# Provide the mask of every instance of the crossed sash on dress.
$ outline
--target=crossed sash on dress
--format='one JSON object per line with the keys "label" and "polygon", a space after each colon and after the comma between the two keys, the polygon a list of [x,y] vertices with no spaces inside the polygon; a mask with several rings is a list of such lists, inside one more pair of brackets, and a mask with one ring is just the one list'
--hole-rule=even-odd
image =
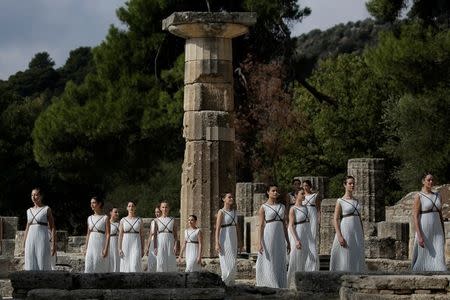
{"label": "crossed sash on dress", "polygon": [[161,221],[158,217],[157,221],[161,223],[164,227],[163,230],[162,228],[160,231],[158,227],[158,233],[173,233],[173,231],[168,229],[169,224],[175,219],[172,217],[170,217],[170,219],[167,223],[166,225],[162,220]]}
{"label": "crossed sash on dress", "polygon": [[[30,225],[35,225],[48,226],[48,223],[46,222],[41,222],[37,221],[36,217],[38,216],[40,212],[46,208],[48,207],[44,206],[35,214],[33,212],[31,207],[29,210],[32,216],[32,218],[30,222],[27,223]],[[35,221],[35,223],[32,222]]]}
{"label": "crossed sash on dress", "polygon": [[[306,223],[310,221],[309,218],[309,214],[307,209],[306,208],[306,213],[298,207],[294,206],[294,210],[295,209],[304,214],[306,218],[304,219],[306,220],[299,221],[295,221],[294,224],[296,226],[300,224]],[[296,216],[294,213],[294,220]]]}
{"label": "crossed sash on dress", "polygon": [[235,219],[236,215],[236,213],[233,214],[233,215],[225,210],[226,209],[221,209],[222,211],[223,212],[229,216],[229,217],[233,219],[232,220],[230,223],[221,225],[221,228],[226,227],[232,226],[236,226],[237,223]]}
{"label": "crossed sash on dress", "polygon": [[[350,213],[343,215],[341,215],[341,219],[347,217],[356,216],[360,218],[361,219],[360,213],[359,212],[357,208],[358,204],[356,205],[354,205],[354,204],[350,202],[345,200],[345,199],[342,198],[340,199],[353,207],[353,211]],[[356,215],[355,213],[356,211]]]}
{"label": "crossed sash on dress", "polygon": [[424,211],[421,210],[420,213],[421,214],[429,213],[434,212],[441,212],[441,210],[437,207],[436,203],[438,198],[438,194],[436,193],[432,193],[436,196],[435,197],[434,201],[429,197],[424,194],[425,193],[419,192],[419,194],[423,196],[429,200],[430,200],[433,206],[431,209]]}
{"label": "crossed sash on dress", "polygon": [[119,228],[118,224],[117,226],[114,222],[112,223],[110,223],[115,229],[115,233],[112,233],[114,230],[111,230],[111,232],[110,236],[117,236],[118,234]]}
{"label": "crossed sash on dress", "polygon": [[186,231],[186,243],[190,243],[197,244],[199,243],[197,239],[196,241],[191,238],[191,235],[195,233],[198,229],[198,228],[194,230],[189,233],[189,231]]}
{"label": "crossed sash on dress", "polygon": [[273,219],[269,220],[265,220],[266,223],[269,223],[277,221],[283,222],[284,220],[285,219],[281,217],[279,213],[281,209],[281,203],[276,211],[275,209],[274,209],[270,206],[266,204],[262,204],[265,206],[269,208],[273,211],[274,211],[276,215]]}
{"label": "crossed sash on dress", "polygon": [[93,216],[90,216],[89,219],[92,225],[92,229],[89,229],[90,232],[97,232],[103,234],[105,234],[105,230],[102,230],[97,227],[98,222],[104,218],[104,216],[100,217],[102,218],[96,219],[98,220],[94,222],[93,220]]}
{"label": "crossed sash on dress", "polygon": [[135,228],[135,224],[140,220],[139,216],[133,223],[133,224],[128,221],[127,218],[124,218],[125,221],[131,226],[129,231],[126,231],[124,230],[125,235],[126,234],[136,234],[140,233],[140,229],[136,230]]}

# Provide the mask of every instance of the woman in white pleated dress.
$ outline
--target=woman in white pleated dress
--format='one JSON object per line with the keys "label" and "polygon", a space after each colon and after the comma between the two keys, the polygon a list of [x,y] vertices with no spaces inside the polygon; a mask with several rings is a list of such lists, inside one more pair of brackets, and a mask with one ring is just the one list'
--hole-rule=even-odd
{"label": "woman in white pleated dress", "polygon": [[35,205],[27,210],[27,223],[24,238],[24,258],[25,262],[24,267],[25,270],[51,270],[51,257],[56,255],[56,231],[53,217],[51,209],[43,204],[42,200],[43,196],[39,188],[34,188],[31,193],[31,199],[34,204]]}
{"label": "woman in white pleated dress", "polygon": [[156,232],[156,218],[157,218],[160,217],[161,213],[159,207],[156,207],[154,212],[155,216],[155,219],[151,220],[149,235],[146,250],[146,255],[148,256],[147,271],[150,272],[156,272],[156,268],[157,264],[156,257],[154,249],[154,243]]}
{"label": "woman in white pleated dress", "polygon": [[288,287],[292,287],[295,283],[295,272],[304,271],[317,271],[318,269],[316,248],[315,241],[311,233],[309,213],[307,207],[302,205],[304,198],[304,191],[302,187],[297,193],[295,204],[290,208],[289,215],[289,231],[290,243],[292,247],[289,257],[288,279]]}
{"label": "woman in white pleated dress", "polygon": [[182,247],[180,251],[179,260],[181,262],[183,255],[185,249],[186,253],[186,265],[185,272],[196,272],[201,271],[201,264],[202,254],[201,256],[202,248],[202,234],[201,230],[197,226],[197,217],[194,215],[190,215],[188,218],[188,225],[185,231],[185,239]]}
{"label": "woman in white pleated dress", "polygon": [[127,217],[122,218],[119,225],[119,256],[121,257],[120,268],[120,272],[142,272],[142,257],[144,253],[144,236],[143,223],[141,218],[136,216],[136,203],[130,200],[127,205],[127,209],[128,213]]}
{"label": "woman in white pleated dress", "polygon": [[238,246],[237,233],[238,235],[237,216],[236,211],[234,208],[234,201],[232,193],[226,193],[222,196],[223,208],[218,211],[216,220],[215,235],[216,242],[215,249],[219,256],[222,280],[227,285],[233,285],[235,281],[235,277],[237,269],[237,258]]}
{"label": "woman in white pleated dress", "polygon": [[273,184],[268,186],[267,192],[268,196],[268,200],[260,207],[258,214],[258,220],[260,225],[259,238],[259,247],[258,256],[256,264],[256,286],[263,286],[275,288],[287,288],[286,255],[290,249],[290,243],[288,238],[287,227],[285,223],[285,204],[277,203],[278,191],[278,187]]}
{"label": "woman in white pleated dress", "polygon": [[109,258],[109,272],[120,272],[120,260],[118,244],[119,226],[120,226],[119,221],[119,215],[118,208],[114,207],[110,210],[110,235]]}
{"label": "woman in white pleated dress", "polygon": [[431,191],[434,183],[432,174],[426,173],[422,179],[422,187],[421,192],[417,193],[414,198],[413,215],[413,219],[416,231],[413,252],[412,267],[413,271],[447,271],[445,260],[445,237],[444,224],[442,214],[442,204],[440,194]]}
{"label": "woman in white pleated dress", "polygon": [[177,244],[177,232],[174,218],[169,216],[169,204],[166,202],[160,202],[161,217],[156,219],[156,228],[157,226],[156,235],[155,252],[157,259],[157,272],[176,272],[177,270],[176,260]]}
{"label": "woman in white pleated dress", "polygon": [[317,255],[318,251],[317,247],[320,222],[321,208],[321,202],[319,198],[319,194],[317,192],[315,193],[312,192],[312,184],[310,180],[304,180],[302,184],[305,194],[305,196],[302,204],[307,208],[310,222],[310,228],[312,236],[315,242],[316,251],[315,252],[316,254],[315,261],[317,265],[316,267],[317,271],[320,267],[319,256]]}
{"label": "woman in white pleated dress", "polygon": [[330,271],[362,272],[366,270],[364,243],[364,236],[362,222],[360,213],[361,211],[361,206],[357,200],[353,198],[353,192],[355,184],[355,178],[348,175],[344,181],[345,192],[344,196],[338,199],[336,203],[334,215],[334,225],[336,232],[331,251],[330,266]]}
{"label": "woman in white pleated dress", "polygon": [[90,203],[91,209],[93,210],[94,214],[88,217],[87,222],[88,228],[86,238],[85,272],[86,273],[103,273],[109,271],[109,261],[108,257],[109,249],[109,236],[110,234],[109,217],[102,213],[103,201],[95,197],[92,197]]}

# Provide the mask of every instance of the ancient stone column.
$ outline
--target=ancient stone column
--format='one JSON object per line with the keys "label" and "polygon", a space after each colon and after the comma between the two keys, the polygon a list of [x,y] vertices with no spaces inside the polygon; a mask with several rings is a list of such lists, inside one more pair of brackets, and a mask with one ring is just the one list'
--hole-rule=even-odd
{"label": "ancient stone column", "polygon": [[366,237],[370,235],[376,234],[375,223],[384,220],[384,186],[385,182],[384,165],[384,159],[380,158],[356,158],[348,160],[348,175],[354,176],[356,183],[354,197],[360,201],[362,205],[362,218]]}
{"label": "ancient stone column", "polygon": [[[188,215],[193,214],[197,215],[199,219],[199,225],[203,231],[203,239],[204,243],[203,254],[207,257],[215,256],[214,245],[214,233],[215,215],[220,206],[220,194],[226,192],[235,192],[235,161],[234,150],[235,135],[233,121],[234,102],[233,93],[232,38],[248,33],[248,27],[256,23],[256,14],[250,13],[240,13],[218,12],[211,13],[201,12],[175,12],[163,21],[163,30],[167,30],[176,35],[186,39],[185,50],[184,127],[183,133],[186,143],[182,174],[181,203],[181,233],[183,233]],[[180,234],[183,239],[185,234]]]}

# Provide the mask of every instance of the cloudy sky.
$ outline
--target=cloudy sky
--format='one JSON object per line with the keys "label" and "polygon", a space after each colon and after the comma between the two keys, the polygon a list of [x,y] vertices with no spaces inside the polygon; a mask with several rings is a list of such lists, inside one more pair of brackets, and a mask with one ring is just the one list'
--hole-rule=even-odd
{"label": "cloudy sky", "polygon": [[[11,75],[18,71],[27,69],[28,63],[37,52],[47,51],[53,59],[58,67],[64,64],[70,51],[81,46],[96,46],[104,39],[111,24],[121,26],[115,15],[116,9],[124,4],[126,0],[0,0],[0,79],[5,80]],[[297,35],[309,31],[314,28],[325,29],[339,23],[364,19],[368,17],[363,0],[301,0],[301,6],[309,6],[312,10],[312,14],[301,23],[294,26],[293,33]]]}

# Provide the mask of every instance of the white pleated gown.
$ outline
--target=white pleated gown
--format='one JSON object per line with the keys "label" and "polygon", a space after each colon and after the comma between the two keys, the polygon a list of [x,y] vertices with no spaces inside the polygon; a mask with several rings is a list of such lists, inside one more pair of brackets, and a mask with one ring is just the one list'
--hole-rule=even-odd
{"label": "white pleated gown", "polygon": [[102,252],[105,242],[105,234],[107,223],[107,215],[92,215],[88,217],[88,227],[90,231],[87,250],[86,249],[85,264],[85,273],[103,273],[109,271],[109,261],[108,257],[103,257]]}
{"label": "white pleated gown", "polygon": [[223,215],[219,237],[221,247],[221,251],[219,254],[219,258],[221,270],[221,275],[223,282],[227,285],[233,285],[235,281],[235,277],[237,268],[237,243],[236,220],[236,210],[228,211],[221,209]]}
{"label": "white pleated gown", "polygon": [[303,205],[308,209],[308,214],[310,222],[310,230],[315,243],[315,247],[316,247],[315,251],[316,255],[315,260],[317,265],[316,268],[318,271],[320,267],[320,262],[317,254],[318,252],[318,239],[319,231],[318,212],[316,204],[317,197],[317,193],[313,193],[315,194],[306,195],[304,200],[302,204]]}
{"label": "white pleated gown", "polygon": [[287,288],[286,255],[287,254],[285,237],[284,232],[284,221],[285,209],[284,205],[278,203],[273,205],[263,204],[266,223],[262,242],[264,251],[258,254],[256,265],[256,286],[263,286],[275,288]]}
{"label": "white pleated gown", "polygon": [[447,271],[445,260],[445,241],[443,229],[441,224],[440,217],[438,210],[441,210],[441,200],[439,194],[431,194],[419,193],[420,197],[421,207],[422,212],[433,210],[434,211],[420,214],[420,225],[422,229],[424,242],[425,242],[425,247],[423,248],[418,245],[417,238],[417,233],[416,233],[413,251],[412,267],[413,271]]}
{"label": "white pleated gown", "polygon": [[353,216],[344,217],[341,219],[340,226],[341,232],[348,245],[347,248],[341,247],[336,234],[334,239],[331,251],[330,266],[330,271],[364,272],[366,269],[364,247],[364,236],[359,215],[361,210],[361,207],[357,200],[351,199],[342,199],[340,198],[336,201],[340,204],[343,216],[350,214]]}
{"label": "white pleated gown", "polygon": [[124,232],[123,236],[122,245],[123,256],[121,257],[120,268],[120,272],[142,272],[142,261],[141,263],[142,255],[142,247],[140,235],[140,231],[142,220],[140,217],[135,218],[131,218],[125,217],[121,219],[120,223],[123,227]]}
{"label": "white pleated gown", "polygon": [[302,206],[300,207],[294,206],[290,209],[294,209],[295,222],[294,226],[296,233],[300,240],[302,246],[300,250],[295,247],[296,243],[295,238],[289,230],[291,250],[289,257],[288,279],[288,287],[295,285],[295,272],[306,271],[318,271],[317,254],[315,241],[311,233],[311,225],[309,221],[309,217],[307,207]]}
{"label": "white pleated gown", "polygon": [[201,265],[197,263],[197,260],[199,252],[199,247],[198,238],[200,229],[199,228],[195,229],[193,229],[187,228],[189,229],[185,229],[185,237],[186,245],[185,249],[186,259],[186,267],[185,272],[194,272],[201,271]]}
{"label": "white pleated gown", "polygon": [[156,272],[157,263],[157,259],[155,254],[154,251],[154,242],[155,224],[156,220],[152,220],[150,226],[150,243],[149,247],[148,260],[147,271],[150,272]]}
{"label": "white pleated gown", "polygon": [[158,230],[157,237],[157,272],[177,272],[176,258],[173,251],[175,239],[173,234],[174,220],[172,217],[161,217],[156,219],[157,221],[157,226]]}
{"label": "white pleated gown", "polygon": [[110,238],[109,253],[108,258],[109,256],[109,272],[120,272],[120,259],[118,247],[119,224],[119,223],[120,222],[114,222],[110,223]]}
{"label": "white pleated gown", "polygon": [[48,206],[44,206],[36,209],[30,207],[27,211],[27,220],[29,227],[25,243],[25,252],[24,263],[25,261],[24,270],[51,270],[51,256],[50,243],[48,231],[48,220],[47,216]]}

